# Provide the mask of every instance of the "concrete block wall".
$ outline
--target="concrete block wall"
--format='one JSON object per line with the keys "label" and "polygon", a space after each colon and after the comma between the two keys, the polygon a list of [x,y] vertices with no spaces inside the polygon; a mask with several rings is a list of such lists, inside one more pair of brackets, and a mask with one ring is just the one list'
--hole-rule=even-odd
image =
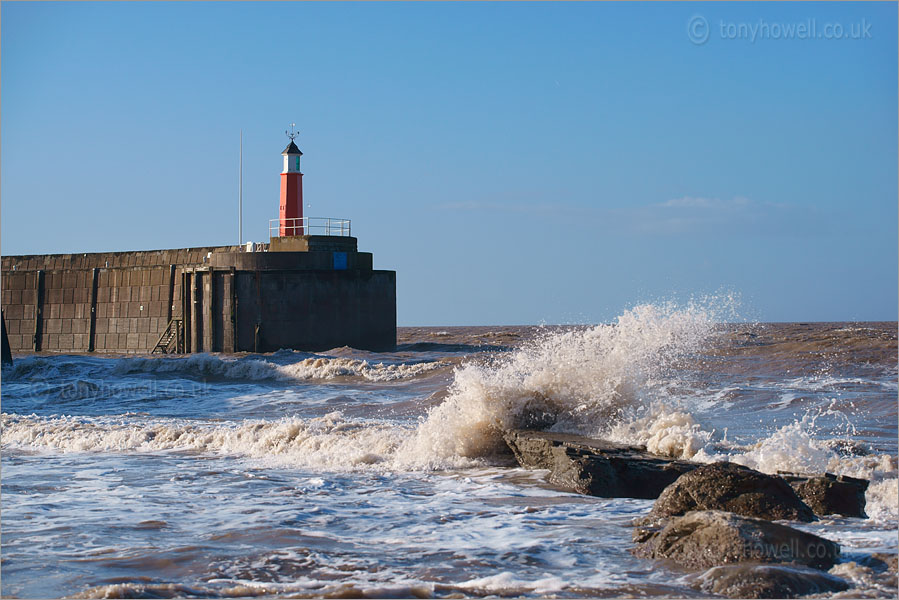
{"label": "concrete block wall", "polygon": [[273,351],[282,348],[317,350],[345,345],[374,350],[394,348],[396,331],[395,272],[371,270],[372,258],[370,253],[350,253],[337,268],[332,251],[243,253],[235,246],[133,252],[3,257],[1,296],[11,351],[149,353],[172,318],[183,318],[187,352]]}
{"label": "concrete block wall", "polygon": [[2,298],[2,308],[7,328],[10,347],[13,352],[31,350],[37,304],[37,284],[38,276],[37,272],[30,272],[8,273],[4,272],[2,279],[2,290],[0,294]]}
{"label": "concrete block wall", "polygon": [[[95,340],[94,347],[97,352],[142,352],[151,350],[172,317],[180,316],[181,309],[180,296],[180,268],[175,267],[174,274],[168,266],[125,269],[104,269],[99,271],[96,304]],[[171,290],[172,302],[168,299]],[[174,281],[168,281],[173,274]]]}
{"label": "concrete block wall", "polygon": [[87,350],[90,321],[90,296],[91,272],[52,271],[44,273],[43,310],[43,320],[41,326],[41,349],[54,350],[71,348]]}
{"label": "concrete block wall", "polygon": [[[162,266],[104,269],[97,269],[94,287],[94,269],[4,272],[2,279],[2,305],[9,335],[10,348],[15,352],[29,352],[34,350],[76,352],[146,352],[152,348],[172,317],[180,315],[181,267]],[[94,312],[93,333],[91,326],[91,308]]]}

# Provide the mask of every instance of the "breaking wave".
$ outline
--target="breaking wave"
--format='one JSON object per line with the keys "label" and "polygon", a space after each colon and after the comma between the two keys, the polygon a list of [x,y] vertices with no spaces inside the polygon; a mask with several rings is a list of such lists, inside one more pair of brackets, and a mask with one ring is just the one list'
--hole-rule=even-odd
{"label": "breaking wave", "polygon": [[303,466],[341,469],[349,467],[379,463],[392,455],[402,439],[403,430],[386,424],[382,426],[345,419],[337,412],[311,419],[285,418],[275,421],[259,421],[249,420],[237,423],[189,423],[166,419],[136,422],[128,414],[119,418],[53,417],[2,415],[3,445],[27,446],[71,452],[97,451],[114,452],[136,451],[145,452],[168,451],[188,451],[234,455],[267,460],[274,463],[297,467]]}
{"label": "breaking wave", "polygon": [[[697,421],[688,403],[676,399],[671,388],[688,382],[690,371],[717,342],[722,331],[717,315],[732,308],[730,299],[679,306],[672,304],[645,304],[624,312],[614,324],[548,333],[515,350],[457,366],[445,400],[414,425],[383,421],[345,419],[339,412],[315,419],[286,418],[276,421],[246,421],[238,423],[183,424],[169,420],[137,423],[125,420],[3,415],[3,445],[49,447],[67,451],[185,450],[234,454],[295,466],[424,470],[457,468],[483,462],[504,451],[503,432],[518,428],[546,428],[646,446],[651,453],[703,462],[732,461],[764,472],[835,473],[871,479],[867,500],[872,518],[897,520],[897,467],[894,455],[839,452],[832,444],[816,437],[815,415],[807,414],[749,445],[732,444]],[[449,365],[441,361],[394,364],[376,363],[350,358],[313,356],[286,365],[260,359],[227,359],[208,354],[175,359],[131,358],[116,361],[116,373],[175,373],[246,380],[299,380],[359,377],[375,382],[412,378]],[[57,368],[43,358],[18,364],[13,378]]]}
{"label": "breaking wave", "polygon": [[[663,395],[665,381],[679,361],[700,351],[715,333],[714,311],[694,303],[684,307],[647,304],[628,310],[613,324],[547,334],[510,353],[498,355],[488,363],[468,363],[456,368],[446,400],[432,409],[413,430],[396,424],[351,423],[332,416],[326,423],[296,418],[270,423],[245,423],[233,427],[160,424],[118,424],[65,417],[51,418],[4,416],[4,444],[17,443],[71,450],[185,449],[230,452],[252,456],[293,454],[303,464],[353,464],[390,461],[396,468],[417,469],[453,468],[487,458],[503,449],[502,432],[514,428],[551,425],[554,430],[596,435],[609,434],[613,425]],[[360,376],[377,382],[416,376],[446,365],[441,362],[402,364],[373,364],[357,359],[312,357],[288,365],[255,359],[229,359],[203,354],[177,359],[129,358],[116,361],[117,375],[138,372],[187,374],[249,380],[272,379],[292,380]],[[353,450],[356,441],[378,460],[356,460],[363,450]],[[315,446],[316,453],[293,452],[294,447],[305,448],[307,443]]]}
{"label": "breaking wave", "polygon": [[899,524],[899,478],[894,477],[871,483],[866,493],[866,512],[871,519],[882,522],[891,523],[895,526]]}
{"label": "breaking wave", "polygon": [[312,356],[295,363],[283,364],[257,359],[233,359],[198,353],[185,358],[126,358],[119,361],[114,370],[115,374],[121,375],[138,372],[157,373],[174,373],[198,377],[209,376],[240,380],[265,380],[270,379],[286,381],[296,380],[332,379],[340,377],[360,377],[371,381],[384,382],[412,378],[446,366],[442,361],[393,364],[380,362],[376,363],[350,358]]}
{"label": "breaking wave", "polygon": [[618,424],[608,437],[619,442],[644,444],[648,451],[660,455],[706,463],[723,461],[737,463],[768,474],[790,473],[816,475],[826,473],[868,479],[870,484],[866,494],[866,512],[871,519],[888,524],[899,522],[899,489],[897,485],[897,457],[887,454],[869,454],[862,448],[855,448],[858,452],[839,452],[839,445],[830,443],[815,436],[817,414],[809,413],[775,430],[772,434],[744,447],[715,439],[715,432],[705,430],[689,413],[661,410],[641,419]]}
{"label": "breaking wave", "polygon": [[661,392],[665,377],[671,374],[680,360],[694,355],[708,343],[716,331],[715,312],[708,307],[692,304],[682,309],[672,304],[656,305],[648,304],[635,307],[619,316],[616,323],[571,331],[551,333],[490,364],[468,364],[456,369],[446,402],[432,409],[415,433],[399,450],[401,457],[410,463],[438,464],[454,457],[484,457],[502,449],[502,433],[509,429],[549,425],[553,430],[601,436],[625,416],[650,404]]}

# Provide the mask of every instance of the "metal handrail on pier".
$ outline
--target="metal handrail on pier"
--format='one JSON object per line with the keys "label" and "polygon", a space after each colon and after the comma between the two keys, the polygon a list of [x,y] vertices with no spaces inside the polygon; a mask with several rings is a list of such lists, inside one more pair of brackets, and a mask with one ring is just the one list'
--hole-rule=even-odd
{"label": "metal handrail on pier", "polygon": [[340,236],[351,236],[351,221],[347,219],[326,218],[318,217],[302,217],[300,218],[278,219],[271,219],[269,229],[270,237],[275,237],[309,235]]}

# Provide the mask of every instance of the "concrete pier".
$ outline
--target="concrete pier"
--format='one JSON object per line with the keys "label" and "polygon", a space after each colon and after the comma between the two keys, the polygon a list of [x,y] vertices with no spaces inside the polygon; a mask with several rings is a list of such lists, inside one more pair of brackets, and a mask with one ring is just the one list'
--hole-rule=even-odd
{"label": "concrete pier", "polygon": [[246,252],[242,245],[126,252],[6,256],[2,257],[2,305],[11,351],[142,353],[152,351],[167,330],[173,329],[171,352],[181,340],[183,352],[267,352],[280,349],[321,350],[344,345],[368,350],[390,350],[396,346],[396,302],[395,271],[373,270],[371,254],[357,252],[355,237],[315,235],[277,238],[278,251],[268,252],[269,245],[261,245],[262,252]]}

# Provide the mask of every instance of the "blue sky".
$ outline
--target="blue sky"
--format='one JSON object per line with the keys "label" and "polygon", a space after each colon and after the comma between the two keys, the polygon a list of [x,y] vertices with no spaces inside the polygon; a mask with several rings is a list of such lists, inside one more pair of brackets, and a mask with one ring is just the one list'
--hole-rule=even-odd
{"label": "blue sky", "polygon": [[[887,3],[817,4],[407,3],[1,3],[0,8],[2,253],[7,254],[164,248],[237,243],[238,130],[244,129],[244,238],[266,242],[268,220],[277,216],[279,176],[286,124],[297,122],[308,216],[350,217],[361,250],[374,252],[375,268],[396,269],[399,325],[573,323],[609,321],[632,304],[728,291],[742,296],[741,317],[762,321],[893,320],[897,318],[897,4]],[[827,37],[798,40],[802,23]]]}

